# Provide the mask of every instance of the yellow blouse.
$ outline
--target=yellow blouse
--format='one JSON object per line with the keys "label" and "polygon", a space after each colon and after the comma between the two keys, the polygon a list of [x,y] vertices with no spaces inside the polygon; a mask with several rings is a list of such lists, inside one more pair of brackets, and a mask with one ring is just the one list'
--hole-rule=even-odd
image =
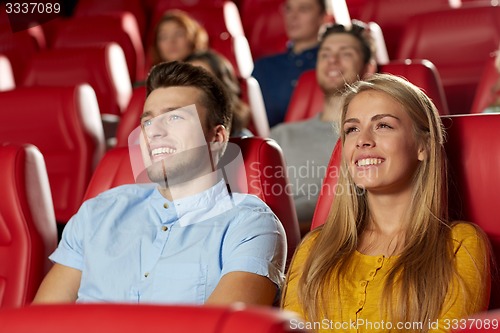
{"label": "yellow blouse", "polygon": [[[464,281],[464,291],[474,300],[478,300],[469,308],[473,309],[471,313],[465,313],[464,304],[464,294],[454,289],[446,297],[442,315],[437,321],[426,323],[392,323],[387,320],[387,314],[381,313],[381,305],[380,301],[387,274],[395,262],[397,257],[373,256],[362,254],[356,251],[353,257],[352,269],[346,274],[349,278],[341,282],[341,290],[340,295],[331,295],[332,300],[328,305],[328,313],[332,314],[330,318],[325,318],[316,322],[305,322],[306,328],[319,332],[386,332],[392,330],[406,329],[410,331],[416,331],[420,325],[425,325],[429,328],[429,332],[447,332],[464,324],[463,318],[473,313],[487,309],[490,289],[489,257],[488,248],[473,226],[465,223],[455,224],[452,230],[452,235],[454,242],[455,261],[458,273]],[[300,278],[301,268],[316,237],[309,237],[299,248],[291,265],[283,307],[287,310],[295,311],[304,317],[297,298],[297,285]],[[342,307],[336,309],[333,297],[339,297]]]}

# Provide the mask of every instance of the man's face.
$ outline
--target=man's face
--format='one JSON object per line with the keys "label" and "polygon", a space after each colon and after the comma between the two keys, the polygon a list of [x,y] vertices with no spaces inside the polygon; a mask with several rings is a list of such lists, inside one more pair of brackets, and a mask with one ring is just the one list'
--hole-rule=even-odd
{"label": "man's face", "polygon": [[207,111],[200,101],[203,95],[202,91],[193,87],[169,87],[156,89],[147,97],[144,107],[144,111],[141,117],[141,123],[142,133],[140,142],[143,159],[150,179],[154,182],[165,185],[166,181],[170,186],[192,180],[211,171],[211,166],[209,152],[207,145],[206,120]]}
{"label": "man's face", "polygon": [[285,26],[288,37],[292,42],[303,41],[307,41],[317,38],[318,32],[323,22],[324,16],[316,0],[288,0],[285,5]]}
{"label": "man's face", "polygon": [[342,92],[346,84],[351,84],[362,78],[365,74],[365,65],[363,59],[360,42],[352,35],[345,33],[335,33],[326,37],[321,46],[318,55],[316,70],[317,80],[325,95],[331,95],[337,93]]}

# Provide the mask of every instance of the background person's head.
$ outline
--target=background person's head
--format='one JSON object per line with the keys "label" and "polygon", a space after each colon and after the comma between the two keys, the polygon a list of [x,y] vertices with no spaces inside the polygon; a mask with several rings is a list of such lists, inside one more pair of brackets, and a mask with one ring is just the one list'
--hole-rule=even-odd
{"label": "background person's head", "polygon": [[287,0],[285,4],[284,15],[285,23],[285,27],[288,38],[294,45],[294,51],[299,52],[307,48],[313,47],[317,42],[317,38],[318,32],[325,19],[326,11],[326,6],[324,0]]}
{"label": "background person's head", "polygon": [[231,136],[236,135],[242,131],[248,124],[250,117],[250,109],[242,100],[242,94],[240,85],[230,62],[225,57],[214,51],[210,51],[197,52],[190,55],[185,61],[195,66],[202,67],[219,79],[227,88],[232,105],[233,115],[231,127]]}
{"label": "background person's head", "polygon": [[363,22],[353,20],[351,27],[346,27],[340,24],[326,25],[320,39],[320,45],[316,68],[316,74],[318,83],[326,96],[338,95],[344,93],[345,87],[376,72],[375,51],[375,46],[367,27]]}
{"label": "background person's head", "polygon": [[152,58],[152,64],[157,64],[161,62],[178,61],[182,61],[192,53],[198,51],[202,51],[208,49],[208,35],[204,28],[195,20],[186,13],[179,10],[171,10],[166,12],[157,25],[155,30],[153,43],[151,52]]}

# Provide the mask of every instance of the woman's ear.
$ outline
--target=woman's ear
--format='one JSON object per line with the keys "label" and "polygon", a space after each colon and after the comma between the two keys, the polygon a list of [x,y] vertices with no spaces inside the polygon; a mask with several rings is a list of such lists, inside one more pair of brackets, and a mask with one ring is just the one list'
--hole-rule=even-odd
{"label": "woman's ear", "polygon": [[418,159],[419,161],[423,161],[427,159],[428,155],[428,151],[426,145],[422,143],[422,144],[419,145],[418,154]]}

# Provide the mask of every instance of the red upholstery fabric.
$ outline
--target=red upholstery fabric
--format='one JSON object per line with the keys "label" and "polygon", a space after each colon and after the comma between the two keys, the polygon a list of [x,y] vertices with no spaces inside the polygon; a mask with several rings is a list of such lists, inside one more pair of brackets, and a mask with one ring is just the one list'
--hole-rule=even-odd
{"label": "red upholstery fabric", "polygon": [[[295,248],[300,241],[299,227],[292,198],[286,190],[288,182],[283,154],[280,148],[273,140],[256,137],[248,137],[244,138],[231,138],[230,142],[237,144],[241,150],[247,178],[248,193],[256,195],[269,206],[281,221],[287,234],[288,250],[288,260],[293,255]],[[120,185],[134,183],[127,147],[114,148],[106,154],[96,170],[89,185],[85,196],[85,200],[93,197],[106,190]]]}
{"label": "red upholstery fabric", "polygon": [[[485,312],[477,314],[471,317],[471,320],[468,320],[465,325],[466,327],[462,329],[458,329],[451,331],[457,333],[489,333],[493,332],[498,331],[500,323],[500,310],[493,310],[491,311]],[[462,326],[460,324],[464,324],[464,322],[459,322],[458,326]]]}
{"label": "red upholstery fabric", "polygon": [[285,28],[283,8],[285,1],[281,0],[266,1],[258,0],[245,0],[241,9],[243,26],[251,48],[252,54],[254,59],[258,59],[265,56],[286,51],[286,46],[288,39]]}
{"label": "red upholstery fabric", "polygon": [[140,125],[140,117],[142,113],[146,97],[146,90],[145,86],[141,86],[133,89],[132,96],[126,109],[121,118],[117,129],[116,136],[117,142],[116,147],[124,147],[128,145],[128,137],[132,131],[134,129]]}
{"label": "red upholstery fabric", "polygon": [[129,75],[132,82],[144,79],[145,58],[141,35],[135,18],[131,13],[125,12],[103,15],[99,15],[87,17],[77,17],[66,21],[58,28],[53,45],[54,48],[66,48],[97,45],[104,43],[116,42],[124,52],[128,67]]}
{"label": "red upholstery fabric", "polygon": [[335,190],[337,184],[340,167],[342,149],[340,139],[336,145],[333,151],[328,165],[326,174],[318,200],[311,225],[311,230],[312,230],[321,225],[324,224],[328,216],[333,202]]}
{"label": "red upholstery fabric", "polygon": [[424,60],[406,60],[393,61],[385,65],[380,66],[379,72],[384,73],[389,73],[394,75],[401,76],[405,78],[417,86],[421,88],[434,103],[439,111],[440,115],[448,115],[449,113],[448,107],[444,90],[440,76],[435,66],[430,61]]}
{"label": "red upholstery fabric", "polygon": [[32,56],[36,54],[40,49],[35,39],[31,36],[27,30],[20,31],[16,33],[12,33],[10,30],[10,26],[0,24],[0,52],[9,58],[12,68],[16,83],[19,85],[23,78],[26,67]]}
{"label": "red upholstery fabric", "polygon": [[[409,18],[417,14],[435,11],[437,10],[450,8],[449,0],[422,0],[418,1],[410,0],[377,0],[363,1],[362,6],[358,0],[358,8],[359,12],[352,18],[357,18],[365,22],[375,22],[379,24],[383,32],[390,59],[396,59],[397,49],[402,39],[402,34],[405,26]],[[347,0],[348,8],[350,1]]]}
{"label": "red upholstery fabric", "polygon": [[85,17],[126,11],[131,13],[136,19],[142,39],[145,37],[147,26],[147,20],[146,13],[141,0],[108,0],[104,1],[100,0],[79,0],[74,11],[74,17]]}
{"label": "red upholstery fabric", "polygon": [[31,143],[37,146],[45,157],[57,221],[62,222],[66,221],[78,210],[93,170],[93,166],[100,158],[104,150],[104,140],[95,96],[88,85],[74,87],[42,87],[22,88],[0,93],[0,104],[2,108],[0,115],[0,142]]}
{"label": "red upholstery fabric", "polygon": [[290,100],[284,122],[290,122],[304,120],[314,116],[323,110],[324,100],[324,95],[317,82],[315,69],[304,72],[299,78]]}
{"label": "red upholstery fabric", "polygon": [[[451,218],[470,221],[479,225],[487,234],[492,244],[493,251],[498,261],[500,257],[500,226],[498,217],[500,216],[500,206],[497,199],[497,190],[500,185],[500,175],[498,171],[500,167],[500,114],[478,114],[474,115],[451,116],[443,118],[444,125],[447,130],[447,140],[445,147],[449,161],[450,179],[449,187],[450,201],[450,214]],[[500,308],[500,289],[497,283],[493,283],[490,304],[490,308]]]}
{"label": "red upholstery fabric", "polygon": [[38,53],[32,60],[26,71],[26,75],[21,85],[28,86],[65,86],[87,83],[92,86],[96,93],[101,114],[120,115],[128,103],[131,95],[131,87],[123,51],[115,44],[79,48],[57,49]]}
{"label": "red upholstery fabric", "polygon": [[472,108],[471,113],[481,113],[494,101],[496,97],[493,91],[495,85],[500,79],[500,75],[498,71],[495,67],[495,58],[491,57],[486,63],[478,86],[476,91]]}
{"label": "red upholstery fabric", "polygon": [[470,112],[474,96],[482,71],[490,53],[496,50],[500,42],[500,6],[475,6],[471,6],[423,14],[413,17],[407,22],[406,29],[402,38],[398,53],[398,59],[427,59],[434,63],[440,73],[447,98],[449,109],[452,114],[465,114]]}
{"label": "red upholstery fabric", "polygon": [[2,144],[0,148],[0,188],[0,249],[0,308],[19,307],[31,302],[38,288],[50,265],[48,256],[57,246],[57,232],[49,185],[43,157],[36,147],[30,145]]}
{"label": "red upholstery fabric", "polygon": [[239,305],[224,307],[192,306],[129,305],[121,304],[76,304],[71,305],[40,305],[17,309],[0,310],[0,319],[3,331],[11,333],[65,333],[69,331],[73,333],[103,332],[112,333],[132,333],[141,332],[158,333],[162,332],[191,333],[247,333],[264,332],[268,333],[307,332],[294,327],[302,321],[289,313],[285,313],[273,308],[249,308]]}

